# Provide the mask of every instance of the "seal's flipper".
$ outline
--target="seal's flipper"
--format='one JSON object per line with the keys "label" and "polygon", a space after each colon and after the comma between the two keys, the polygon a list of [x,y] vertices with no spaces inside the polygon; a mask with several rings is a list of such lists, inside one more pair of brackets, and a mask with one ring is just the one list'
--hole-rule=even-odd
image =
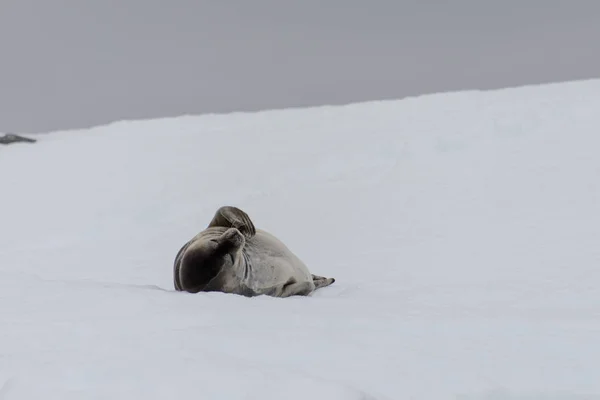
{"label": "seal's flipper", "polygon": [[246,238],[250,238],[254,236],[256,232],[254,225],[249,216],[243,211],[238,208],[231,206],[224,206],[218,209],[208,227],[217,227],[215,226],[230,228],[237,228]]}
{"label": "seal's flipper", "polygon": [[[326,287],[334,283],[335,281],[335,279],[333,278],[329,278],[317,277],[321,279],[314,279],[313,282],[315,286],[315,290],[319,289],[320,288]],[[314,274],[313,277],[315,277]]]}

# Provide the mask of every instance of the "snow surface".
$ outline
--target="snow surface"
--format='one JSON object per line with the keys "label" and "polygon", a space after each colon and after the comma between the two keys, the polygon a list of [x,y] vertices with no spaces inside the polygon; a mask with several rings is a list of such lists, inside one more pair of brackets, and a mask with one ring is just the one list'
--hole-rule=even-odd
{"label": "snow surface", "polygon": [[[600,399],[600,79],[484,92],[462,92],[342,106],[120,122],[87,130],[59,132],[38,136],[39,143],[0,147],[1,188],[0,213],[0,399],[328,399],[369,400],[410,399]],[[257,226],[276,234],[309,265],[313,273],[337,278],[335,283],[309,297],[252,298],[216,293],[190,295],[172,290],[172,262],[180,246],[210,221],[215,210],[223,204],[239,206],[248,212]]]}

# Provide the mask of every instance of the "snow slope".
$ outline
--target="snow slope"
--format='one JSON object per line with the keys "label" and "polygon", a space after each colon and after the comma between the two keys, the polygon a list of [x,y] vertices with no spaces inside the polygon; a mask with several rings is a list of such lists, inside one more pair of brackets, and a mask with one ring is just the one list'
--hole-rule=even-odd
{"label": "snow slope", "polygon": [[[373,400],[410,399],[600,399],[600,156],[600,79],[484,92],[458,92],[393,101],[326,107],[116,123],[83,131],[56,132],[38,137],[38,144],[0,147],[1,191],[0,214],[0,399],[323,399]],[[317,274],[336,277],[336,283],[306,298],[247,298],[219,293],[190,295],[172,291],[172,261],[180,246],[208,223],[216,209],[226,203],[246,209],[257,226],[280,236]]]}

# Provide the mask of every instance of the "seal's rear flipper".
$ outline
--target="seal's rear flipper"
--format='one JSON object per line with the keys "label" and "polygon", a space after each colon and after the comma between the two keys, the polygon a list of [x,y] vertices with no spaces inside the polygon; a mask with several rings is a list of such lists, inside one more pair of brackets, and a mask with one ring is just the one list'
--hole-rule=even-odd
{"label": "seal's rear flipper", "polygon": [[314,275],[312,275],[313,277],[313,282],[315,286],[315,290],[319,289],[320,288],[326,287],[334,283],[336,279],[332,278],[326,278]]}
{"label": "seal's rear flipper", "polygon": [[238,208],[231,206],[224,206],[218,209],[208,226],[209,227],[216,227],[235,228],[239,230],[246,238],[250,238],[254,236],[256,232],[254,225],[249,216],[243,211]]}

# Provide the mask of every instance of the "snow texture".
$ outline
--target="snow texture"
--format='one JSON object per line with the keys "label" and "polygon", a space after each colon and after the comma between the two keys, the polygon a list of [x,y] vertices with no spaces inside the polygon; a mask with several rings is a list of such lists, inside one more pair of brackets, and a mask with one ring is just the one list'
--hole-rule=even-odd
{"label": "snow texture", "polygon": [[[39,136],[36,146],[18,145],[0,148],[1,187],[0,211],[0,399],[194,399],[260,400],[541,399],[600,399],[600,79],[484,92],[470,91],[341,106],[119,122],[87,130],[56,132]],[[236,205],[249,213],[256,226],[277,235],[318,275],[335,277],[337,282],[306,297],[248,298],[220,293],[186,294],[173,291],[172,262],[181,244],[206,226],[220,205]]]}

